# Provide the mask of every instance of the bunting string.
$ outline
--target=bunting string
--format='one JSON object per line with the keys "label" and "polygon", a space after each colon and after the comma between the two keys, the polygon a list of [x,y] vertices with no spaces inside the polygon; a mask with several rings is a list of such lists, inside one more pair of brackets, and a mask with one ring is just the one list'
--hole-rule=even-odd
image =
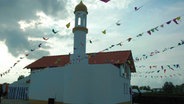
{"label": "bunting string", "polygon": [[[30,55],[31,54],[33,53],[31,52],[35,52],[35,51],[40,49],[41,48],[42,48],[43,43],[48,40],[50,39],[47,37],[42,37],[42,38],[44,42],[38,44],[37,47],[38,48],[34,48],[30,49],[30,51],[26,53],[24,53],[24,56],[19,57],[15,63],[14,61],[14,63],[9,69],[5,71],[0,73],[0,77],[2,77],[7,74],[10,73],[11,69],[12,71],[14,67],[24,59]],[[54,31],[56,30],[52,29],[53,34],[56,34],[60,31]]]}
{"label": "bunting string", "polygon": [[148,58],[158,54],[163,53],[170,50],[174,49],[180,46],[184,45],[184,40],[181,40],[181,41],[176,44],[178,45],[167,47],[169,48],[165,48],[161,50],[157,50],[153,51],[148,54],[143,54],[142,56],[138,57],[137,56],[134,60],[134,62],[137,62],[148,59]]}
{"label": "bunting string", "polygon": [[161,78],[161,79],[164,78],[168,78],[181,77],[184,75],[180,73],[173,73],[175,74],[162,75],[146,75],[138,74],[140,75],[136,74],[131,75],[131,77],[136,78],[138,77],[143,78],[158,78],[156,79]]}
{"label": "bunting string", "polygon": [[[124,41],[119,42],[115,44],[111,45],[107,48],[103,49],[103,50],[98,52],[95,54],[87,56],[82,58],[83,57],[79,57],[79,58],[75,60],[80,61],[83,59],[85,59],[89,57],[92,57],[101,52],[107,51],[116,46],[121,46],[126,42],[131,42],[132,40],[132,39],[140,37],[144,35],[145,34],[152,35],[153,32],[158,31],[160,30],[158,29],[165,28],[163,27],[167,24],[168,25],[172,23],[173,21],[176,25],[177,23],[178,25],[181,20],[181,16],[174,18],[164,23],[153,28],[139,34],[134,37],[130,37],[128,38]],[[37,48],[30,49],[30,52],[26,53],[25,54],[24,56],[20,57],[19,58],[9,69],[2,73],[0,73],[0,77],[1,77],[9,73],[12,69],[14,67],[23,59],[27,57],[33,52],[41,48],[43,44],[44,43],[39,43],[37,46]],[[149,57],[147,56],[152,56],[161,52],[164,52],[168,50],[168,49],[172,49],[176,47],[184,44],[184,42],[182,39],[181,42],[176,46],[171,47],[167,48],[163,49],[165,50],[159,51],[155,50],[155,51],[150,53],[149,55],[143,54],[142,57],[136,57],[135,62],[139,61],[143,59],[147,59]],[[52,33],[54,34],[58,34],[56,33],[60,32],[54,29],[52,29]],[[45,41],[49,40],[49,38],[47,37],[43,37],[41,38]],[[66,24],[66,28],[69,28],[70,26],[70,22]],[[103,30],[102,33],[105,34],[106,34],[106,30]],[[119,20],[116,24],[117,24],[118,27],[120,24]],[[90,40],[91,45],[92,44],[92,40]],[[58,60],[55,61],[58,62]]]}
{"label": "bunting string", "polygon": [[165,74],[169,71],[184,71],[184,70],[183,70],[180,68],[175,68],[171,67],[167,66],[169,67],[165,67],[162,69],[149,70],[145,71],[138,71],[135,73],[140,74],[148,74],[159,73],[163,72]]}
{"label": "bunting string", "polygon": [[[151,35],[155,32],[160,30],[162,27],[163,29],[166,24],[168,25],[171,24],[172,20],[175,24],[179,24],[179,23],[181,20],[181,16],[179,16],[177,17],[172,19],[166,22],[152,28],[144,32],[140,33],[133,37],[130,37],[123,41],[121,41],[115,44],[111,45],[107,48],[103,49],[101,52],[107,51],[116,46],[121,46],[127,42],[131,42],[132,40],[143,36],[146,34]],[[105,34],[106,34],[106,30],[101,31]]]}

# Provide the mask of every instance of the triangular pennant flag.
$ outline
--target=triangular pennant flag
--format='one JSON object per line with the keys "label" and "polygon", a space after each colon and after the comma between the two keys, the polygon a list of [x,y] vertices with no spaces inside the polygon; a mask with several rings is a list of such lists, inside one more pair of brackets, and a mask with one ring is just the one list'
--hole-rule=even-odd
{"label": "triangular pennant flag", "polygon": [[29,51],[34,51],[36,49],[32,49]]}
{"label": "triangular pennant flag", "polygon": [[92,41],[90,40],[89,41],[92,45]]}
{"label": "triangular pennant flag", "polygon": [[129,43],[132,39],[133,38],[128,38],[127,40]]}
{"label": "triangular pennant flag", "polygon": [[166,22],[166,24],[170,24],[171,23],[171,19],[170,21]]}
{"label": "triangular pennant flag", "polygon": [[142,7],[134,7],[134,10],[137,11],[144,6],[140,6]]}
{"label": "triangular pennant flag", "polygon": [[166,73],[166,69],[164,69],[164,73]]}
{"label": "triangular pennant flag", "polygon": [[119,43],[115,45],[117,45],[122,46],[122,42]]}
{"label": "triangular pennant flag", "polygon": [[112,45],[108,48],[110,48],[114,47],[114,45]]}
{"label": "triangular pennant flag", "polygon": [[163,23],[162,25],[159,26],[163,28],[164,26],[164,25]]}
{"label": "triangular pennant flag", "polygon": [[179,64],[176,64],[176,68],[180,68]]}
{"label": "triangular pennant flag", "polygon": [[154,32],[154,28],[150,30],[152,31],[153,32]]}
{"label": "triangular pennant flag", "polygon": [[182,44],[180,43],[178,43],[178,46]]}
{"label": "triangular pennant flag", "polygon": [[151,35],[151,31],[150,30],[146,32],[149,33],[147,34]]}
{"label": "triangular pennant flag", "polygon": [[14,63],[14,65],[12,66],[14,66],[18,63]]}
{"label": "triangular pennant flag", "polygon": [[23,59],[25,57],[20,57],[20,59]]}
{"label": "triangular pennant flag", "polygon": [[28,56],[30,54],[25,54],[25,56]]}
{"label": "triangular pennant flag", "polygon": [[158,26],[154,28],[156,31],[160,31],[158,29]]}
{"label": "triangular pennant flag", "polygon": [[184,40],[180,40],[182,41],[181,44],[184,44]]}
{"label": "triangular pennant flag", "polygon": [[159,52],[161,51],[155,50],[156,55],[157,53],[161,53]]}
{"label": "triangular pennant flag", "polygon": [[150,56],[153,56],[154,54],[154,52],[152,52],[151,51]]}
{"label": "triangular pennant flag", "polygon": [[66,24],[66,27],[69,28],[70,26],[70,22]]}
{"label": "triangular pennant flag", "polygon": [[169,48],[171,49],[175,48],[173,47],[173,46]]}
{"label": "triangular pennant flag", "polygon": [[52,32],[55,34],[59,32],[60,31],[56,31],[53,29],[52,28]]}
{"label": "triangular pennant flag", "polygon": [[41,42],[38,46],[40,48],[42,44]]}
{"label": "triangular pennant flag", "polygon": [[168,51],[167,50],[167,48],[165,48],[162,52]]}
{"label": "triangular pennant flag", "polygon": [[105,2],[106,3],[110,1],[111,0],[99,0]]}
{"label": "triangular pennant flag", "polygon": [[105,34],[106,34],[106,30],[103,30],[102,33]]}
{"label": "triangular pennant flag", "polygon": [[176,20],[180,20],[181,18],[182,17],[177,17]]}
{"label": "triangular pennant flag", "polygon": [[103,50],[106,51],[109,49],[107,48],[105,49]]}
{"label": "triangular pennant flag", "polygon": [[143,55],[143,59],[147,59],[148,56],[144,54]]}
{"label": "triangular pennant flag", "polygon": [[43,37],[44,40],[48,40],[50,38],[47,38]]}
{"label": "triangular pennant flag", "polygon": [[173,22],[177,24],[179,24],[176,19],[177,18],[173,19]]}
{"label": "triangular pennant flag", "polygon": [[143,33],[139,34],[135,37],[139,37],[143,35]]}
{"label": "triangular pennant flag", "polygon": [[116,25],[119,26],[121,25],[120,20],[116,22]]}
{"label": "triangular pennant flag", "polygon": [[173,67],[172,69],[170,65],[167,65],[170,69],[174,70]]}

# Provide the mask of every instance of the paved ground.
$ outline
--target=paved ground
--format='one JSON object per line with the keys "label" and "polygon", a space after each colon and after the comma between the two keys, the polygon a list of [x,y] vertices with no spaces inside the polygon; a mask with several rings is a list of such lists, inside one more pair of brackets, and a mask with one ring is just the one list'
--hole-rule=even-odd
{"label": "paved ground", "polygon": [[6,99],[2,99],[2,100],[1,104],[29,104],[27,100],[16,100]]}

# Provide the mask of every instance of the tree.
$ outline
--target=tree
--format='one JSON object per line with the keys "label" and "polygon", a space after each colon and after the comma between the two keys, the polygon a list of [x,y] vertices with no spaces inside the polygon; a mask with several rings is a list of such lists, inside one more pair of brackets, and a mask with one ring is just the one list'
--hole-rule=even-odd
{"label": "tree", "polygon": [[25,76],[24,75],[20,75],[18,78],[18,80],[20,80],[24,78]]}
{"label": "tree", "polygon": [[138,89],[140,88],[136,85],[134,85],[133,84],[132,89]]}
{"label": "tree", "polygon": [[173,93],[175,87],[172,82],[165,82],[162,88],[165,93]]}
{"label": "tree", "polygon": [[148,86],[140,86],[140,90],[150,90],[150,87]]}

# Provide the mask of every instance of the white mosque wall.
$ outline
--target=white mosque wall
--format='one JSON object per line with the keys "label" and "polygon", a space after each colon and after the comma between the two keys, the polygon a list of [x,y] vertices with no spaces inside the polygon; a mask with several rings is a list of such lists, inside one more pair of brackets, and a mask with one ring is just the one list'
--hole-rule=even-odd
{"label": "white mosque wall", "polygon": [[111,104],[121,102],[126,102],[130,101],[129,86],[130,88],[130,79],[121,76],[121,70],[115,66],[110,64],[95,64],[91,65],[87,64],[82,64],[78,63],[80,64],[72,64],[64,67],[50,68],[35,73],[31,75],[31,83],[29,91],[30,91],[29,99],[36,100],[42,100],[47,101],[49,97],[50,98],[55,98],[55,100],[59,102],[72,103],[77,103],[84,104],[88,103],[103,104]]}
{"label": "white mosque wall", "polygon": [[55,98],[55,100],[62,101],[63,95],[62,97],[63,93],[64,85],[63,86],[64,82],[64,70],[63,70],[60,68],[49,68],[39,71],[35,72],[34,74],[34,71],[31,75],[31,82],[29,90],[29,99],[44,100],[48,100],[48,98]]}

